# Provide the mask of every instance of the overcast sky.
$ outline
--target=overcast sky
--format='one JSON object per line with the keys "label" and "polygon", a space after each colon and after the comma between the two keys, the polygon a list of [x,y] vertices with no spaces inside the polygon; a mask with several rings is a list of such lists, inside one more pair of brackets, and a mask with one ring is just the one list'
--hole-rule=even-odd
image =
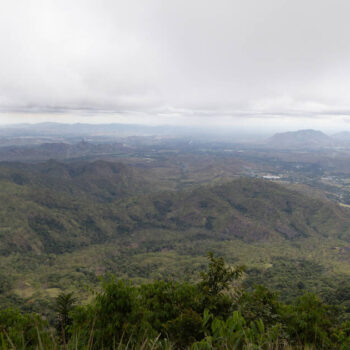
{"label": "overcast sky", "polygon": [[149,0],[1,0],[0,5],[0,123],[45,121],[140,122],[155,124],[183,124],[234,125],[259,127],[291,128],[312,127],[322,129],[350,129],[350,0],[161,0],[157,1]]}

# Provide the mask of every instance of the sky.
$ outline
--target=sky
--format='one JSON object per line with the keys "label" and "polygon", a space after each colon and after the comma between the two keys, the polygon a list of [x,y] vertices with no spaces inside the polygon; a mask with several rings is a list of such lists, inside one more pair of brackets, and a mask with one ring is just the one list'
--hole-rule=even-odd
{"label": "sky", "polygon": [[25,122],[32,123],[45,121],[107,123],[114,122],[150,124],[199,125],[278,130],[312,128],[328,131],[350,130],[350,0],[167,0],[1,0],[0,5],[0,124]]}

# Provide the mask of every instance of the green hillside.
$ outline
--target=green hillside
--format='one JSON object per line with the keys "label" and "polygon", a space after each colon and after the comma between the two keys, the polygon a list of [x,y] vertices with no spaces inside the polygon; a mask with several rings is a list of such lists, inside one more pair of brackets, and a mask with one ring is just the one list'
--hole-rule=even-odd
{"label": "green hillside", "polygon": [[[350,246],[350,211],[325,199],[312,198],[272,182],[257,179],[245,178],[211,186],[201,186],[181,191],[159,191],[156,186],[150,186],[156,179],[150,178],[147,172],[121,164],[102,161],[93,162],[61,163],[51,161],[37,165],[3,164],[0,169],[0,264],[1,270],[0,279],[1,301],[6,304],[16,296],[28,306],[56,295],[61,290],[79,290],[84,296],[89,294],[88,287],[96,284],[98,276],[108,273],[142,282],[155,279],[193,280],[205,264],[205,253],[211,250],[224,256],[229,263],[243,263],[248,266],[245,282],[248,286],[263,282],[274,289],[282,292],[284,299],[298,294],[298,282],[301,295],[305,289],[323,293],[327,296],[345,280],[350,270],[350,265],[347,257]],[[297,275],[290,274],[294,266],[299,266]]]}

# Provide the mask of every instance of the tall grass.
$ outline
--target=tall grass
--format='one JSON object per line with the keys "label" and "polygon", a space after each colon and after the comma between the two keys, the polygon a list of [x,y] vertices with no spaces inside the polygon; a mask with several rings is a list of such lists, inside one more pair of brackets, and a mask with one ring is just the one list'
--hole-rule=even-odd
{"label": "tall grass", "polygon": [[[14,342],[3,328],[0,332],[0,350],[92,350],[96,349],[94,342],[94,331],[92,328],[88,342],[84,342],[80,337],[78,332],[72,335],[69,341],[65,344],[61,344],[50,329],[43,331],[36,327],[37,337],[34,344],[28,344],[23,340],[21,346],[16,346]],[[238,335],[233,333],[222,336],[218,343],[213,343],[213,337],[200,342],[195,343],[184,349],[189,350],[212,350],[210,349],[225,350],[234,349],[243,350],[318,350],[314,345],[297,345],[291,346],[285,340],[281,341],[278,339],[272,342],[266,342],[262,344],[258,344],[255,342],[249,342],[249,335],[244,332],[233,342],[231,338]],[[114,343],[112,347],[102,347],[98,350],[174,350],[181,349],[174,343],[167,339],[161,339],[160,334],[155,338],[149,338],[146,334],[137,341],[132,337],[126,339],[122,336],[118,343]]]}

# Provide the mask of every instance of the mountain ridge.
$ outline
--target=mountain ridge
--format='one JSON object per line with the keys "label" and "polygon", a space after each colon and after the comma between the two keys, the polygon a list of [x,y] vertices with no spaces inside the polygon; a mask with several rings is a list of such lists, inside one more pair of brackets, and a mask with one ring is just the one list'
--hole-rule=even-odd
{"label": "mountain ridge", "polygon": [[[191,190],[169,191],[150,193],[143,189],[149,185],[128,166],[102,161],[81,163],[72,165],[52,161],[36,167],[31,176],[24,177],[25,173],[12,168],[0,171],[0,181],[3,185],[1,194],[2,212],[6,211],[6,222],[17,222],[17,232],[22,232],[22,236],[35,235],[28,242],[45,244],[52,236],[57,245],[59,241],[65,246],[71,246],[68,232],[74,232],[72,240],[80,246],[79,239],[83,240],[81,245],[103,242],[119,235],[134,234],[145,229],[164,229],[173,231],[186,230],[204,234],[207,238],[223,240],[237,238],[247,241],[267,240],[279,236],[284,239],[291,240],[317,235],[321,237],[334,236],[338,239],[350,240],[350,220],[346,209],[326,200],[311,198],[272,182],[258,179],[242,178],[222,184],[212,185],[203,185]],[[13,233],[8,246],[13,246],[17,240]],[[11,213],[10,207],[16,208],[15,215]],[[5,236],[2,247],[7,240]],[[32,248],[37,250],[38,244]],[[19,217],[23,223],[18,222]],[[64,252],[64,246],[60,251]]]}
{"label": "mountain ridge", "polygon": [[350,246],[350,210],[324,198],[312,198],[298,191],[267,180],[242,177],[232,181],[208,185],[200,185],[177,191],[150,191],[147,176],[141,168],[142,176],[129,166],[100,161],[94,162],[61,163],[54,160],[33,165],[12,163],[0,164],[0,266],[6,275],[0,274],[0,279],[6,280],[8,295],[16,294],[26,298],[40,294],[44,299],[54,290],[68,288],[83,291],[82,285],[94,286],[98,276],[108,273],[143,281],[160,277],[179,279],[198,270],[204,260],[203,256],[209,249],[224,255],[232,262],[237,261],[258,268],[264,268],[281,256],[290,261],[315,261],[323,266],[325,273],[333,269],[339,271],[350,270],[350,266],[346,254]]}
{"label": "mountain ridge", "polygon": [[335,146],[337,145],[337,141],[331,137],[320,131],[312,129],[301,129],[303,130],[292,131],[280,133],[275,134],[266,141],[268,146],[278,147],[282,149],[307,148],[319,148]]}

